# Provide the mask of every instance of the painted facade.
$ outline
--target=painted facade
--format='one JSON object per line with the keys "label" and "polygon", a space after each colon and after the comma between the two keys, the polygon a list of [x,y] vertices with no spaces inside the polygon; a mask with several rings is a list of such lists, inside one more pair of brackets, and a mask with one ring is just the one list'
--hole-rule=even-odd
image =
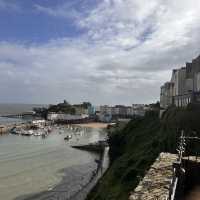
{"label": "painted facade", "polygon": [[132,117],[137,116],[144,116],[146,111],[147,109],[148,111],[148,107],[142,104],[134,104],[131,106],[118,105],[114,106],[107,106],[109,105],[100,106],[100,114],[103,115],[108,115],[112,117],[113,118],[119,117],[124,118]]}
{"label": "painted facade", "polygon": [[160,103],[161,107],[165,109],[171,105],[175,105],[178,107],[184,107],[188,105],[190,103],[198,100],[200,96],[200,56],[199,56],[190,63],[186,63],[186,66],[179,69],[174,69],[172,73],[171,81],[170,82],[166,82],[161,88],[160,99]]}

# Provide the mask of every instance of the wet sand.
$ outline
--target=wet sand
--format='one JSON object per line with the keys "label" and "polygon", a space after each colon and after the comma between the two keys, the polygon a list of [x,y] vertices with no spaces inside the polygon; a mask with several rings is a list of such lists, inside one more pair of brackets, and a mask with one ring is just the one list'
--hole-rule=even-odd
{"label": "wet sand", "polygon": [[91,122],[93,123],[79,124],[75,124],[81,127],[94,128],[108,128],[106,127],[110,124],[108,123],[103,123],[95,122]]}
{"label": "wet sand", "polygon": [[194,188],[183,200],[200,200],[200,186],[198,186]]}
{"label": "wet sand", "polygon": [[[29,195],[24,195],[16,198],[13,200],[84,200],[93,187],[94,187],[99,179],[103,174],[106,170],[108,168],[109,164],[108,152],[109,148],[107,147],[104,152],[104,154],[102,158],[100,167],[97,166],[96,163],[90,163],[80,166],[76,166],[66,169],[63,170],[63,171],[65,175],[60,183],[49,191],[40,192],[35,194]],[[69,182],[70,177],[69,175],[74,173],[77,177],[72,177],[73,181]]]}
{"label": "wet sand", "polygon": [[[64,126],[62,129],[54,127],[50,135],[44,139],[40,137],[31,136],[31,137],[12,135],[10,134],[1,136],[0,145],[0,199],[5,200],[22,200],[26,199],[35,200],[54,200],[68,200],[84,187],[87,185],[97,168],[97,164],[94,160],[99,159],[99,155],[70,148],[72,144],[86,144],[101,140],[106,137],[106,133],[102,132],[98,129],[84,130],[80,135],[76,135],[72,130],[64,129]],[[71,140],[66,142],[64,138],[67,134],[72,134],[73,136]],[[82,198],[77,199],[82,200]]]}
{"label": "wet sand", "polygon": [[[93,175],[96,172],[93,170],[95,167],[95,163],[90,164],[92,163],[80,166],[76,166],[66,169],[63,170],[65,175],[60,183],[53,188],[51,190],[28,195],[23,195],[16,198],[14,199],[17,200],[67,200],[76,200],[74,199],[80,200],[84,200],[84,198],[80,198],[80,197],[79,193],[90,183],[91,183],[94,178]],[[73,179],[73,181],[69,182],[70,178]],[[72,176],[70,177],[70,173],[72,175],[73,173],[73,178]],[[88,194],[82,194],[85,196]],[[75,197],[79,196],[78,199]]]}

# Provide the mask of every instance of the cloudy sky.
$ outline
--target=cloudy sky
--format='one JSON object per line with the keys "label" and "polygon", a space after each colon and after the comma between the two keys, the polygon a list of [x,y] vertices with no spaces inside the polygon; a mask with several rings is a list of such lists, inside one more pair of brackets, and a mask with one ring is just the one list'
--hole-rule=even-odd
{"label": "cloudy sky", "polygon": [[0,0],[0,102],[35,103],[54,103],[66,99],[72,103],[89,100],[95,104],[117,104],[150,103],[159,99],[160,85],[169,80],[172,69],[183,66],[185,62],[200,55],[200,0],[194,0]]}

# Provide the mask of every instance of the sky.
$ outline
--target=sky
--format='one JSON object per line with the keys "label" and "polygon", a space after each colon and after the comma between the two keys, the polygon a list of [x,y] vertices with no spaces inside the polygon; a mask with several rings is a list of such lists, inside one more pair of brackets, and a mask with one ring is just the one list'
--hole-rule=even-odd
{"label": "sky", "polygon": [[196,0],[113,0],[0,0],[0,102],[9,103],[36,103],[40,104],[58,103],[65,99],[71,103],[76,103],[84,101],[89,101],[96,105],[103,104],[123,104],[130,105],[134,103],[151,103],[159,100],[160,86],[170,79],[172,69],[181,67],[200,54],[200,1]]}

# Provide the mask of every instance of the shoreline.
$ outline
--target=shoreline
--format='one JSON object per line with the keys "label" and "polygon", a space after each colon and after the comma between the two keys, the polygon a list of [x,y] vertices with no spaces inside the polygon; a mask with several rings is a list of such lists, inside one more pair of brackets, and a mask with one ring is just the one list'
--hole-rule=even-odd
{"label": "shoreline", "polygon": [[14,123],[0,124],[0,135],[4,134],[8,134],[11,130],[12,128],[17,126],[20,127],[24,127],[28,126],[28,123],[22,122],[17,122],[19,123]]}
{"label": "shoreline", "polygon": [[96,122],[88,122],[90,123],[77,124],[73,124],[80,127],[89,128],[107,128],[110,123],[106,123]]}
{"label": "shoreline", "polygon": [[[102,154],[97,155],[96,153],[90,152],[92,154],[96,154],[95,158],[96,157],[93,161],[83,165],[76,165],[72,167],[68,168],[64,168],[61,170],[63,174],[62,180],[51,188],[48,189],[37,193],[27,194],[21,195],[15,198],[14,200],[41,200],[48,199],[57,200],[55,199],[64,200],[85,200],[85,199],[89,193],[96,184],[99,179],[103,174],[101,173],[105,170],[103,163],[104,163],[104,159],[102,158],[109,159],[103,152],[103,157]],[[92,126],[94,128],[107,127],[107,124],[103,123],[90,123],[88,124],[80,124],[84,127],[90,127]],[[70,173],[71,175],[73,174],[75,178],[72,184],[69,180],[71,176],[70,177]],[[97,161],[101,159],[101,164],[99,165]]]}
{"label": "shoreline", "polygon": [[[70,173],[76,173],[76,169],[78,169],[90,167],[90,165],[89,163],[85,165],[76,166],[68,168],[66,168],[62,170],[64,174],[61,181],[52,188],[53,189],[50,188],[47,190],[42,191],[37,193],[29,194],[22,195],[15,198],[14,200],[36,200],[53,199],[58,200],[56,199],[63,200],[74,200],[73,197],[76,197],[88,184],[92,183],[92,182],[95,177],[93,177],[93,175],[96,169],[85,175],[85,174],[80,175],[80,177],[78,177],[76,181],[78,181],[81,179],[86,179],[84,184],[83,183],[78,186],[76,192],[70,191],[68,179],[70,177],[68,177]],[[81,199],[79,200],[83,200],[85,199]]]}
{"label": "shoreline", "polygon": [[[76,166],[68,168],[61,170],[65,173],[61,181],[51,189],[50,190],[42,191],[37,193],[18,196],[13,200],[38,200],[51,199],[58,200],[56,199],[63,200],[85,200],[92,189],[94,188],[98,181],[103,175],[109,166],[105,167],[104,160],[108,159],[106,154],[104,154],[102,158],[102,155],[99,155],[99,159],[101,160],[101,166],[97,165],[94,169],[95,162],[93,163],[89,163],[84,165]],[[68,192],[68,190],[69,186],[68,177],[70,173],[76,173],[76,168],[79,168],[78,169],[91,167],[91,165],[93,165],[92,170],[86,174],[81,174],[83,175],[78,176],[78,180],[81,180],[85,183],[83,183],[79,184],[76,191],[70,191],[71,187]]]}

